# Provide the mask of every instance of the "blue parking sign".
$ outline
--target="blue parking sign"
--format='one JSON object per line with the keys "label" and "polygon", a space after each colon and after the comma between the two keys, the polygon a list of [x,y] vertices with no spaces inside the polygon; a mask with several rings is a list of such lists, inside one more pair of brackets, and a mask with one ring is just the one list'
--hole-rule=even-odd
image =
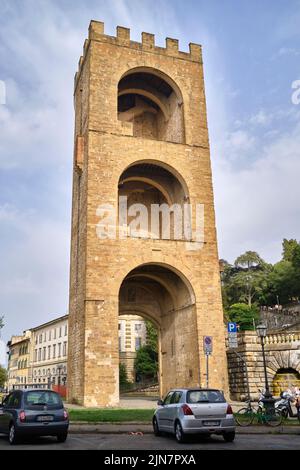
{"label": "blue parking sign", "polygon": [[228,333],[237,333],[237,323],[229,322],[228,323]]}

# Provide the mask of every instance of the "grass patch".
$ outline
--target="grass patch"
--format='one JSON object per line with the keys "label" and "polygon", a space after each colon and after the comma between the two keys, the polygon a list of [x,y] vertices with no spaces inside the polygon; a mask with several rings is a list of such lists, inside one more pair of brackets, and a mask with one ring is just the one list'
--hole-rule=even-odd
{"label": "grass patch", "polygon": [[138,421],[147,423],[151,423],[154,411],[150,409],[69,409],[69,416],[71,421],[78,422],[83,421],[93,423],[98,423],[131,422]]}

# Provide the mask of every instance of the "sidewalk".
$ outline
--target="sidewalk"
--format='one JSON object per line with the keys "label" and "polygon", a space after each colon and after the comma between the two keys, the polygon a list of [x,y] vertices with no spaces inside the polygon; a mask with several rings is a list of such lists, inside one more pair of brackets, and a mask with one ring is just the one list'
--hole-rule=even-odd
{"label": "sidewalk", "polygon": [[[152,425],[138,422],[122,423],[95,423],[91,424],[82,422],[70,422],[69,433],[80,434],[88,433],[93,434],[126,434],[135,433],[152,434],[153,432]],[[300,435],[300,426],[294,425],[296,426],[281,426],[274,428],[266,426],[259,426],[241,427],[237,426],[236,431],[237,434],[291,434]]]}
{"label": "sidewalk", "polygon": [[[157,402],[159,398],[151,397],[121,397],[119,403],[117,407],[119,409],[156,409],[157,407]],[[80,405],[76,405],[68,403],[64,403],[65,407],[69,409],[85,409],[85,407]]]}
{"label": "sidewalk", "polygon": [[[121,397],[119,402],[118,409],[157,409],[157,402],[158,398],[148,397],[139,398],[135,397]],[[239,402],[229,401],[232,407],[234,412],[235,412],[242,408],[246,406],[245,402]],[[85,409],[84,406],[65,403],[65,407],[68,409]]]}

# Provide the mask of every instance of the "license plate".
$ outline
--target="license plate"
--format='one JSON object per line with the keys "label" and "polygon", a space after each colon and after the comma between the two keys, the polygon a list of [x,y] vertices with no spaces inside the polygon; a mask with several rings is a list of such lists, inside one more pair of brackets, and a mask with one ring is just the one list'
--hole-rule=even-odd
{"label": "license plate", "polygon": [[214,427],[218,426],[220,425],[220,421],[203,421],[203,426]]}
{"label": "license plate", "polygon": [[37,419],[37,421],[42,422],[46,422],[53,421],[53,416],[43,415],[42,416],[38,416]]}

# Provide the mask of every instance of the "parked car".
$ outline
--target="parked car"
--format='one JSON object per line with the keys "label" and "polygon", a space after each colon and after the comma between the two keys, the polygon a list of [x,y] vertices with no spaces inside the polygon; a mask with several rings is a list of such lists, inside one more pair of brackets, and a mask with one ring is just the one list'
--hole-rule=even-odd
{"label": "parked car", "polygon": [[204,389],[194,388],[192,389],[175,389],[170,391],[163,401],[158,401],[158,408],[155,412],[153,418],[153,425],[154,435],[159,436],[162,432],[166,432],[174,434],[178,442],[184,442],[187,436],[191,434],[200,434],[208,436],[212,434],[222,435],[226,442],[233,442],[235,438],[235,422],[231,406],[227,403],[222,391],[214,389]]}
{"label": "parked car", "polygon": [[59,394],[51,390],[39,389],[34,389],[30,390],[16,390],[10,393],[4,400],[0,406],[0,433],[7,434],[11,445],[16,444],[22,437],[41,436],[56,436],[59,443],[63,442],[67,439],[69,423],[68,413],[64,408],[63,403]]}

